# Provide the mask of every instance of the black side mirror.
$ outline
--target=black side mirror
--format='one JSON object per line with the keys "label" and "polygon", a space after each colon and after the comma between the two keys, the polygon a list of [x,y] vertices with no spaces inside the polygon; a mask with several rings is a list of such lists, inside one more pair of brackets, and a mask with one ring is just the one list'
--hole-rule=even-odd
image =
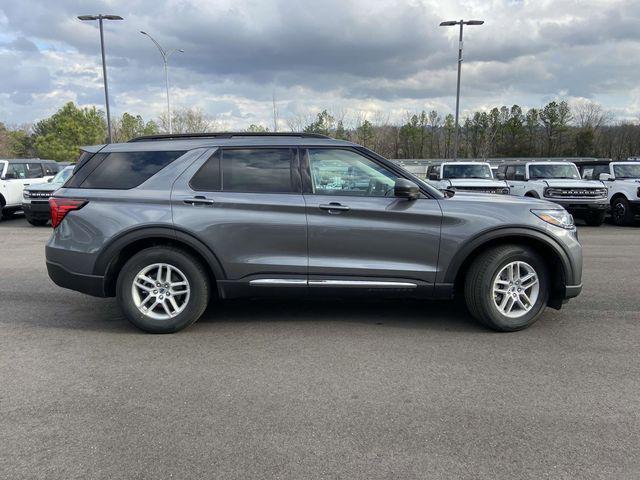
{"label": "black side mirror", "polygon": [[521,173],[516,173],[514,176],[514,180],[519,181],[525,181],[526,179],[525,174]]}
{"label": "black side mirror", "polygon": [[419,198],[420,194],[420,190],[418,186],[413,182],[409,180],[402,178],[397,178],[395,183],[394,190],[394,197],[405,198],[412,200]]}
{"label": "black side mirror", "polygon": [[439,180],[438,175],[437,173],[433,172],[429,174],[428,177],[429,180],[435,181]]}
{"label": "black side mirror", "polygon": [[496,174],[496,178],[499,180],[505,180],[506,178],[506,176],[504,172],[497,172]]}

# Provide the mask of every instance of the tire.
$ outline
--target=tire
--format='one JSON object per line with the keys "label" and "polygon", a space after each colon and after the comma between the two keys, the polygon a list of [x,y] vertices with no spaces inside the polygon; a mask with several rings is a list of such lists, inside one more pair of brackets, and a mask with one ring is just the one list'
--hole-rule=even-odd
{"label": "tire", "polygon": [[48,222],[48,220],[35,219],[27,217],[27,220],[31,225],[39,227],[46,226]]}
{"label": "tire", "polygon": [[[475,318],[488,327],[497,331],[506,332],[521,330],[530,326],[537,320],[545,308],[549,297],[549,278],[545,264],[539,255],[529,248],[517,245],[504,245],[488,250],[475,259],[467,272],[465,279],[464,292],[467,308]],[[494,294],[494,283],[498,277],[509,271],[507,266],[519,262],[519,270],[524,273],[521,278],[525,278],[532,271],[536,275],[538,282],[531,287],[523,289],[530,299],[532,304],[528,304],[522,297],[518,297],[523,305],[528,305],[528,309],[522,307],[514,300],[508,299],[508,295],[520,295],[516,290],[515,277],[512,287],[508,283],[500,285],[503,289],[514,289],[512,293],[500,294]],[[496,303],[502,303],[505,298],[507,294],[506,307],[512,302],[512,316],[501,311]],[[535,276],[526,282],[532,284]],[[534,301],[534,290],[538,286]]]}
{"label": "tire", "polygon": [[8,211],[3,211],[1,216],[3,220],[8,220],[14,218],[14,216],[16,212],[14,210],[10,210]]}
{"label": "tire", "polygon": [[632,225],[634,220],[634,214],[628,201],[624,196],[618,196],[613,199],[611,203],[611,214],[612,220],[615,225],[621,226],[625,226]]}
{"label": "tire", "polygon": [[606,216],[606,211],[599,211],[591,211],[586,214],[584,218],[585,221],[588,226],[599,226],[603,224]]}
{"label": "tire", "polygon": [[[178,248],[158,246],[142,250],[126,262],[119,274],[116,287],[117,300],[124,314],[131,323],[140,329],[152,333],[173,333],[185,328],[199,319],[208,305],[210,293],[209,278],[204,266],[190,254]],[[173,283],[186,282],[188,284],[165,289],[167,283],[158,285],[157,273],[161,271],[160,279],[166,279],[167,265],[171,267],[171,278]],[[138,279],[137,284],[142,286],[134,287],[134,282],[141,272],[145,272],[145,277],[155,281],[156,285],[147,281]],[[163,302],[174,315],[169,316],[167,310],[162,306]],[[146,296],[152,297],[145,305]],[[188,290],[188,294],[178,292]],[[146,314],[141,308],[146,308]],[[176,305],[181,309],[176,309]]]}

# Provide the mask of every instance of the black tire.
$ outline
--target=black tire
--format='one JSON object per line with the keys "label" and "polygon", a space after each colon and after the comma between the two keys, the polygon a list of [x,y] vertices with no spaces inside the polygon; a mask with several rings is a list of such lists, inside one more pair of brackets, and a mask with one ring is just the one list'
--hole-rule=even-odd
{"label": "black tire", "polygon": [[8,210],[10,211],[3,211],[1,216],[3,220],[8,220],[14,218],[16,211],[12,210]]}
{"label": "black tire", "polygon": [[625,226],[632,225],[634,220],[634,214],[628,200],[623,196],[619,196],[612,199],[611,206],[611,214],[612,220],[615,225],[621,226]]}
{"label": "black tire", "polygon": [[585,215],[584,219],[587,225],[592,226],[599,226],[603,224],[606,216],[606,211],[604,210],[600,211],[596,210],[597,211],[590,211]]}
{"label": "black tire", "polygon": [[[549,278],[545,264],[539,255],[529,248],[517,245],[504,245],[486,251],[473,261],[465,277],[464,294],[467,307],[470,312],[475,318],[488,327],[497,331],[507,332],[520,330],[529,327],[537,320],[545,308],[549,297]],[[538,297],[529,311],[519,318],[512,318],[505,315],[499,310],[494,301],[493,288],[494,279],[505,266],[514,261],[520,261],[525,262],[533,268],[538,278]]]}
{"label": "black tire", "polygon": [[[142,330],[152,333],[173,333],[185,328],[199,319],[207,307],[210,294],[209,277],[205,268],[198,260],[188,253],[180,249],[172,247],[159,246],[148,248],[139,252],[126,262],[119,274],[116,289],[117,300],[124,314],[131,323]],[[146,267],[158,263],[168,264],[177,269],[185,276],[189,284],[190,294],[186,306],[183,311],[170,319],[160,320],[149,317],[138,308],[134,301],[132,290],[133,281],[139,272]]]}
{"label": "black tire", "polygon": [[27,217],[27,220],[31,225],[39,227],[46,226],[49,220],[35,219]]}

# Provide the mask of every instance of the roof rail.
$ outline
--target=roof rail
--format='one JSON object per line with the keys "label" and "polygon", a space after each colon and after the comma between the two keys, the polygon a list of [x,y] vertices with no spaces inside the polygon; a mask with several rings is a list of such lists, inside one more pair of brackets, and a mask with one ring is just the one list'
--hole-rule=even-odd
{"label": "roof rail", "polygon": [[149,135],[137,137],[130,140],[128,142],[150,141],[173,140],[194,139],[217,138],[248,137],[268,137],[272,136],[328,139],[329,137],[324,135],[312,133],[286,132],[214,132],[210,133],[192,133],[170,134],[165,134]]}

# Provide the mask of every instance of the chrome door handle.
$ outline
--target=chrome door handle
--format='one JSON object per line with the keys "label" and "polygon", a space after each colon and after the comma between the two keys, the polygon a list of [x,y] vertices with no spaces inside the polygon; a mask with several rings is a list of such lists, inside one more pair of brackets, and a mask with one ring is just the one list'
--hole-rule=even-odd
{"label": "chrome door handle", "polygon": [[209,199],[203,196],[196,196],[194,197],[185,199],[184,202],[185,204],[194,205],[192,206],[201,205],[211,205],[215,204],[213,199]]}
{"label": "chrome door handle", "polygon": [[350,210],[350,207],[336,202],[332,202],[328,204],[320,204],[319,207],[322,210],[326,210],[330,213],[337,213],[342,211],[346,211]]}

